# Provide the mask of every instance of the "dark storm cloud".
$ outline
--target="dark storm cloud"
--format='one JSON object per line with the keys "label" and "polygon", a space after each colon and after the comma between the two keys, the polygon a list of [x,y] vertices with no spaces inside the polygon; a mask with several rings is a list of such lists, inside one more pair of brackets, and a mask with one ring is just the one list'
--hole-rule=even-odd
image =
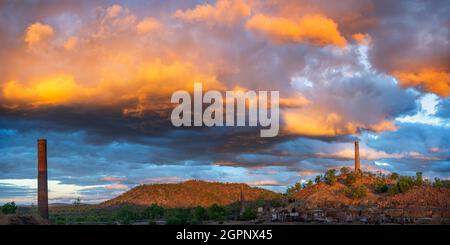
{"label": "dark storm cloud", "polygon": [[[378,25],[370,32],[374,40],[374,48],[371,53],[373,57],[374,64],[378,67],[388,71],[393,70],[415,70],[426,67],[435,67],[448,70],[450,66],[450,60],[448,55],[450,51],[449,31],[450,29],[450,19],[449,15],[450,7],[447,1],[441,1],[374,1],[376,14],[379,18]],[[428,16],[422,19],[421,16]]]}

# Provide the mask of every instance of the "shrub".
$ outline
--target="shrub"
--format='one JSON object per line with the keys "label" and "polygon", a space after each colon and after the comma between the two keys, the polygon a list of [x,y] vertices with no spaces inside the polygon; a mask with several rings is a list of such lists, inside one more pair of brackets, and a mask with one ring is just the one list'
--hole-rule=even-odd
{"label": "shrub", "polygon": [[131,209],[129,206],[122,206],[118,211],[116,215],[116,218],[120,223],[125,224],[130,224],[130,221],[135,218],[135,214]]}
{"label": "shrub", "polygon": [[348,173],[344,181],[345,185],[349,186],[353,185],[356,181],[356,174],[354,173],[350,173],[349,175]]}
{"label": "shrub", "polygon": [[414,183],[418,186],[422,186],[423,184],[423,177],[422,172],[416,172],[416,183]]}
{"label": "shrub", "polygon": [[192,217],[189,210],[181,209],[175,209],[167,219],[167,224],[170,225],[185,225],[192,224]]}
{"label": "shrub", "polygon": [[164,208],[156,204],[152,204],[151,206],[145,209],[143,213],[144,213],[144,217],[150,219],[156,219],[162,217],[164,214]]}
{"label": "shrub", "polygon": [[213,220],[221,220],[225,217],[226,213],[226,212],[224,208],[216,204],[213,204],[212,206],[208,208],[207,213],[208,213],[208,217]]}
{"label": "shrub", "polygon": [[399,176],[400,177],[398,173],[393,172],[393,173],[390,174],[389,177],[391,180],[399,180]]}
{"label": "shrub", "polygon": [[375,191],[379,193],[384,193],[388,192],[389,188],[389,187],[384,180],[380,179],[377,179],[375,182]]}
{"label": "shrub", "polygon": [[398,185],[399,192],[403,193],[407,191],[415,185],[415,182],[413,178],[409,176],[401,176],[398,182],[397,183],[397,187]]}
{"label": "shrub", "polygon": [[193,213],[194,219],[201,221],[206,219],[207,217],[206,213],[206,209],[200,206],[198,206],[194,208]]}
{"label": "shrub", "polygon": [[353,199],[359,199],[365,197],[367,194],[367,190],[365,186],[363,185],[359,185],[361,186],[353,187],[346,187],[344,190],[345,194],[349,197]]}
{"label": "shrub", "polygon": [[389,194],[396,194],[400,193],[400,191],[397,184],[392,186],[388,189]]}
{"label": "shrub", "polygon": [[450,180],[442,180],[438,178],[435,178],[435,180],[433,184],[434,187],[445,188],[450,188]]}
{"label": "shrub", "polygon": [[287,187],[286,193],[288,196],[292,196],[294,194],[299,192],[300,190],[301,192],[301,184],[299,183],[295,183],[295,185],[288,188]]}
{"label": "shrub", "polygon": [[315,183],[317,184],[321,182],[322,180],[322,176],[321,175],[317,175],[315,178]]}
{"label": "shrub", "polygon": [[247,208],[246,208],[242,214],[241,216],[241,220],[252,220],[256,219],[257,215],[257,214],[253,209]]}
{"label": "shrub", "polygon": [[327,170],[324,176],[325,182],[330,185],[333,185],[336,181],[336,170],[334,169],[330,169],[328,170]]}
{"label": "shrub", "polygon": [[5,204],[4,204],[1,209],[2,213],[7,214],[15,214],[17,209],[17,207],[15,203],[16,202],[9,202]]}

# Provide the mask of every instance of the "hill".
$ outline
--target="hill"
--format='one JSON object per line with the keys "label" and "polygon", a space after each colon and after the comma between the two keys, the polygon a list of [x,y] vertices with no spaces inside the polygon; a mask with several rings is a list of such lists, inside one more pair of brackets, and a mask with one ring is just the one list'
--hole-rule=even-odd
{"label": "hill", "polygon": [[[332,184],[321,182],[306,188],[304,188],[293,195],[295,202],[290,205],[290,208],[302,209],[341,208],[345,208],[351,206],[369,206],[381,208],[411,208],[415,207],[428,208],[446,208],[450,207],[450,189],[444,188],[434,187],[430,185],[416,186],[412,186],[408,189],[400,193],[393,193],[387,190],[395,188],[399,180],[369,176],[362,176],[357,178],[353,183],[349,184],[345,182],[346,176],[342,175],[336,177],[336,182]],[[363,188],[362,195],[357,197],[351,194],[358,188]],[[386,185],[385,191],[380,191],[380,186]]]}
{"label": "hill", "polygon": [[419,187],[414,187],[410,190],[406,192],[390,196],[383,197],[377,200],[377,205],[381,208],[417,208],[424,207],[437,208],[441,208],[450,209],[450,189],[446,188],[438,188],[430,186],[423,186]]}
{"label": "hill", "polygon": [[214,204],[223,205],[228,205],[239,201],[240,197],[241,187],[242,185],[246,201],[255,201],[259,199],[269,200],[278,198],[282,195],[271,191],[259,188],[251,187],[245,184],[235,183],[229,183],[209,182],[194,180],[190,180],[182,183],[160,184],[140,185],[128,191],[117,197],[102,203],[101,206],[107,207],[125,205],[147,206],[153,204],[157,204],[165,208],[192,207],[199,206],[208,207]]}
{"label": "hill", "polygon": [[336,182],[332,185],[322,182],[307,188],[303,189],[294,195],[296,201],[295,206],[300,209],[329,208],[339,208],[347,206],[372,205],[381,195],[375,193],[374,186],[375,178],[366,176],[357,179],[353,185],[358,186],[363,185],[366,189],[366,195],[362,198],[355,199],[348,196],[345,190],[349,187],[344,184],[344,178],[338,178]]}

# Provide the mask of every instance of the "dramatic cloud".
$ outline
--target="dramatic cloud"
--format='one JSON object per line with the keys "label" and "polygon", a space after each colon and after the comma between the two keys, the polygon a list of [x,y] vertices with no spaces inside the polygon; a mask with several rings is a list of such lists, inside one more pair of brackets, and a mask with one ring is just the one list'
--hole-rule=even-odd
{"label": "dramatic cloud", "polygon": [[248,29],[258,31],[277,41],[284,42],[292,42],[296,43],[303,42],[310,42],[318,46],[322,46],[331,44],[340,47],[345,47],[347,42],[344,37],[342,37],[338,30],[337,24],[332,20],[320,15],[306,15],[297,21],[287,19],[280,17],[269,17],[262,14],[254,15],[247,23],[246,26]]}
{"label": "dramatic cloud", "polygon": [[30,46],[38,44],[47,40],[53,36],[54,35],[54,31],[52,27],[48,25],[46,25],[38,22],[33,24],[32,24],[26,29],[25,34],[24,41]]}
{"label": "dramatic cloud", "polygon": [[438,71],[431,69],[426,69],[416,73],[398,72],[394,71],[393,74],[399,81],[401,86],[410,87],[414,87],[425,91],[434,93],[443,97],[447,97],[450,96],[450,73],[443,71]]}
{"label": "dramatic cloud", "polygon": [[84,97],[83,95],[89,92],[78,86],[74,80],[74,77],[66,74],[62,74],[60,75],[55,75],[50,77],[37,80],[25,85],[21,84],[16,81],[10,81],[5,84],[3,88],[3,95],[5,100],[10,101],[14,101],[15,104],[10,104],[13,106],[23,103],[28,103],[34,106],[49,104],[62,104],[76,98]]}
{"label": "dramatic cloud", "polygon": [[[375,9],[374,13],[379,20],[377,25],[373,27],[369,30],[375,46],[371,52],[371,58],[376,66],[399,77],[402,85],[419,88],[424,91],[436,93],[441,96],[449,96],[449,87],[450,61],[448,54],[450,50],[449,29],[450,19],[448,13],[450,6],[444,1],[436,1],[428,3],[420,1],[396,1],[393,3],[390,1],[374,1]],[[418,16],[425,16],[433,12],[433,18],[424,18],[419,21],[415,18]],[[391,11],[386,11],[387,7]]]}
{"label": "dramatic cloud", "polygon": [[[398,129],[393,121],[396,117],[413,112],[415,108],[415,95],[398,87],[394,79],[373,69],[367,59],[367,52],[370,47],[366,44],[350,46],[347,51],[334,53],[334,59],[331,53],[327,58],[321,57],[321,62],[316,62],[315,57],[300,71],[291,79],[291,85],[304,96],[310,103],[296,109],[285,109],[284,118],[287,131],[299,135],[314,137],[326,137],[353,134],[357,136],[363,129],[375,132],[392,131]],[[316,96],[319,94],[326,94],[326,96]],[[396,101],[391,99],[396,97]]]}
{"label": "dramatic cloud", "polygon": [[111,6],[106,9],[107,16],[112,18],[116,17],[123,11],[123,7],[117,4],[115,4]]}
{"label": "dramatic cloud", "polygon": [[143,34],[143,33],[147,33],[159,28],[160,25],[158,21],[152,18],[146,18],[138,23],[136,26],[136,28],[137,32]]}
{"label": "dramatic cloud", "polygon": [[183,20],[190,22],[204,22],[210,25],[220,24],[229,25],[234,24],[240,20],[244,17],[249,16],[251,12],[250,6],[242,0],[231,1],[223,0],[218,0],[215,5],[211,5],[206,3],[201,5],[197,5],[194,9],[184,10],[177,10],[174,16]]}
{"label": "dramatic cloud", "polygon": [[[246,183],[280,191],[298,181],[306,181],[330,168],[353,165],[353,141],[359,138],[361,145],[362,167],[369,170],[412,174],[421,170],[425,176],[447,178],[450,172],[449,117],[449,6],[446,1],[363,1],[355,0],[333,1],[286,0],[280,1],[174,1],[122,1],[118,5],[101,1],[6,1],[0,5],[0,56],[0,201],[17,200],[28,204],[35,199],[35,185],[30,182],[36,175],[36,138],[47,138],[49,153],[49,179],[60,191],[52,193],[53,201],[69,202],[78,197],[87,202],[98,202],[115,196],[139,184],[173,182],[195,179]],[[174,128],[170,121],[172,92],[179,90],[193,91],[194,82],[203,82],[203,90],[276,90],[280,92],[280,134],[273,138],[259,138],[259,128],[239,127],[206,127]],[[433,17],[417,19],[430,13]]]}

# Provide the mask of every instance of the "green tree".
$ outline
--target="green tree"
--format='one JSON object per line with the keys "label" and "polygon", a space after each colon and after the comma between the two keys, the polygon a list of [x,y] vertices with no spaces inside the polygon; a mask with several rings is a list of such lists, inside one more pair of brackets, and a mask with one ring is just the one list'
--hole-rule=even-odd
{"label": "green tree", "polygon": [[353,185],[356,181],[356,174],[354,173],[351,173],[347,174],[345,179],[344,181],[345,185],[349,186]]}
{"label": "green tree", "polygon": [[367,194],[367,190],[365,186],[363,185],[358,186],[355,190],[352,196],[354,198],[359,198],[357,199],[365,197]]}
{"label": "green tree", "polygon": [[126,224],[124,225],[130,224],[131,220],[132,220],[135,218],[135,214],[131,209],[131,207],[127,206],[122,206],[124,207],[120,207],[118,211],[117,210],[116,219],[122,224]]}
{"label": "green tree", "polygon": [[376,179],[374,184],[375,186],[375,191],[379,193],[383,193],[388,192],[389,188],[389,187],[386,183],[384,179]]}
{"label": "green tree", "polygon": [[361,186],[353,187],[346,187],[344,190],[345,194],[349,197],[353,199],[359,199],[365,197],[367,194],[367,188],[363,185],[359,185]]}
{"label": "green tree", "polygon": [[322,181],[322,176],[321,175],[317,175],[315,178],[315,183],[318,184]]}
{"label": "green tree", "polygon": [[2,213],[7,214],[15,214],[17,209],[17,207],[15,203],[16,202],[8,202],[3,205],[1,209]]}
{"label": "green tree", "polygon": [[396,184],[392,186],[388,189],[389,194],[395,194],[400,193],[400,191],[397,184]]}
{"label": "green tree", "polygon": [[416,185],[418,186],[422,186],[423,184],[423,176],[422,172],[416,172]]}
{"label": "green tree", "polygon": [[325,182],[330,185],[333,185],[336,181],[336,170],[334,169],[330,169],[328,170],[327,170],[324,176]]}
{"label": "green tree", "polygon": [[189,211],[184,209],[177,209],[172,211],[174,212],[168,217],[167,222],[168,225],[185,225],[192,224],[192,216],[191,216]]}
{"label": "green tree", "polygon": [[223,207],[216,204],[213,204],[212,206],[208,208],[207,213],[209,218],[213,220],[221,220],[225,218],[226,212],[224,208]]}
{"label": "green tree", "polygon": [[300,190],[301,192],[302,187],[300,183],[295,183],[294,186],[288,187],[286,191],[286,193],[288,196],[292,196],[294,194],[299,192]]}
{"label": "green tree", "polygon": [[308,183],[307,181],[306,186],[307,188],[312,186],[313,184],[312,180],[308,180]]}
{"label": "green tree", "polygon": [[412,178],[414,177],[406,176],[400,176],[398,181],[397,183],[398,191],[401,193],[403,193],[407,191],[412,187],[415,185],[415,180]]}
{"label": "green tree", "polygon": [[145,218],[151,219],[155,219],[160,218],[164,215],[164,208],[154,203],[149,207],[144,210],[144,214]]}
{"label": "green tree", "polygon": [[206,209],[200,206],[198,206],[194,208],[193,213],[194,219],[201,221],[206,219],[207,218],[207,214]]}
{"label": "green tree", "polygon": [[256,219],[257,215],[256,211],[252,209],[248,208],[246,208],[242,214],[241,216],[241,220],[252,220]]}
{"label": "green tree", "polygon": [[77,197],[73,202],[72,204],[75,206],[79,206],[81,203],[81,201],[79,197]]}
{"label": "green tree", "polygon": [[391,180],[399,180],[400,177],[398,173],[394,172],[390,174],[389,177]]}

